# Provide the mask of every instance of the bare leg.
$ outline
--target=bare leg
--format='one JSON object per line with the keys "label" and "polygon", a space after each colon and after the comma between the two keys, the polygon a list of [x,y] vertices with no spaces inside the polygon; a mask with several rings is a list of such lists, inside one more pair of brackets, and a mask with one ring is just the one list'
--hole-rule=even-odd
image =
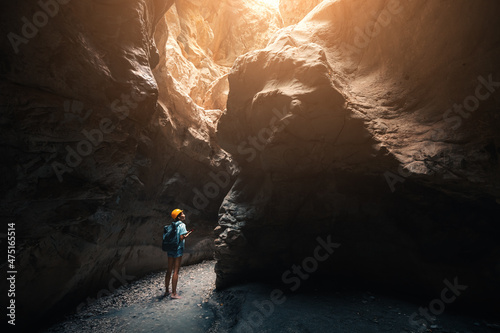
{"label": "bare leg", "polygon": [[172,299],[176,299],[181,298],[177,293],[177,289],[178,275],[179,273],[182,256],[181,257],[175,258],[174,265],[174,267],[172,279]]}
{"label": "bare leg", "polygon": [[163,296],[168,296],[170,293],[169,288],[170,280],[172,273],[174,269],[175,258],[171,257],[168,257],[168,266],[167,271],[165,277],[165,295]]}

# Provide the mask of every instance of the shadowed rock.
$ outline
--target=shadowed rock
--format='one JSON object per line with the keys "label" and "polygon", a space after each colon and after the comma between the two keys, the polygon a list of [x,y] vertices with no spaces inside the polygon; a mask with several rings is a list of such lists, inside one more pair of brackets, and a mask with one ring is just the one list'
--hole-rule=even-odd
{"label": "shadowed rock", "polygon": [[265,49],[248,53],[237,60],[229,76],[230,90],[227,107],[218,125],[218,140],[240,165],[241,173],[221,206],[217,240],[217,287],[222,288],[246,279],[270,278],[291,284],[283,272],[313,254],[319,237],[329,237],[342,246],[313,271],[320,276],[346,277],[406,292],[435,295],[441,290],[443,279],[457,276],[470,287],[461,299],[464,303],[481,302],[487,307],[500,292],[496,282],[500,277],[497,242],[500,186],[497,154],[500,143],[498,105],[500,70],[498,63],[500,34],[491,28],[500,8],[498,4],[487,1],[472,4],[466,1],[423,2],[399,1],[323,1],[297,25],[281,30]]}

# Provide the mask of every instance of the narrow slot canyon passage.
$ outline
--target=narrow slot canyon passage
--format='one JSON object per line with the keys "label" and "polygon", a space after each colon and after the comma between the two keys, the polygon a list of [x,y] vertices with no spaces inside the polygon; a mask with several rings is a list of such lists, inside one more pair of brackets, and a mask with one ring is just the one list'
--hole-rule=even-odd
{"label": "narrow slot canyon passage", "polygon": [[[25,0],[4,3],[0,12],[0,120],[2,248],[2,303],[9,332],[312,332],[434,332],[491,333],[500,331],[500,218],[500,31],[497,27],[500,2],[489,0],[217,0]],[[174,251],[182,254],[178,286],[180,298],[165,288],[165,275]],[[177,219],[176,250],[163,251],[165,229]],[[189,232],[182,251],[183,228]]]}

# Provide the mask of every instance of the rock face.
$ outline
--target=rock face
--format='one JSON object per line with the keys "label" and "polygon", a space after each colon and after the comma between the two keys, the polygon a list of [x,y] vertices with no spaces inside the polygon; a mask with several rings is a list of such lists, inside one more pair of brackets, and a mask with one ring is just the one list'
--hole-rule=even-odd
{"label": "rock face", "polygon": [[[495,28],[500,6],[494,1],[431,1],[420,3],[392,0],[323,1],[298,24],[284,29],[278,12],[259,1],[176,1],[171,0],[107,1],[27,0],[2,4],[1,18],[0,107],[2,221],[16,224],[16,308],[19,325],[35,325],[110,291],[143,274],[165,268],[166,259],[160,248],[161,232],[173,207],[186,209],[189,227],[196,228],[183,261],[188,264],[214,255],[213,232],[220,212],[216,235],[218,287],[223,287],[261,273],[273,278],[312,253],[318,244],[330,243],[328,260],[318,263],[318,273],[361,277],[434,293],[441,291],[443,279],[456,277],[470,287],[461,299],[474,301],[497,298],[500,273],[497,218],[499,213],[498,132],[499,34]],[[303,2],[304,6],[284,15],[291,23],[300,20],[315,3]],[[297,281],[290,276],[283,283]],[[8,290],[5,278],[1,290]]]}
{"label": "rock face", "polygon": [[170,1],[144,0],[125,3],[121,1],[30,1],[2,4],[1,29],[2,33],[1,88],[2,215],[6,222],[16,223],[17,244],[16,264],[20,273],[16,282],[20,325],[39,322],[73,308],[81,302],[112,291],[120,285],[153,270],[165,269],[166,257],[160,249],[162,226],[170,222],[169,213],[175,207],[185,208],[188,218],[188,226],[197,229],[190,238],[183,262],[187,264],[214,257],[213,232],[220,203],[232,184],[236,170],[231,158],[215,141],[216,124],[225,106],[228,92],[227,71],[237,56],[253,49],[264,47],[272,34],[282,26],[277,9],[268,8],[257,1]]}
{"label": "rock face", "polygon": [[288,26],[299,22],[320,3],[323,1],[321,0],[279,0],[279,9],[284,22],[285,26]]}
{"label": "rock face", "polygon": [[[263,48],[271,37],[282,25],[281,17],[277,8],[267,6],[258,0],[225,0],[216,2],[207,0],[177,1],[163,20],[169,28],[168,40],[162,45],[166,45],[165,56],[165,68],[175,79],[179,84],[182,91],[191,97],[196,104],[207,109],[224,109],[226,104],[228,91],[227,78],[227,73],[237,57],[252,50]],[[161,28],[166,25],[160,22]]]}
{"label": "rock face", "polygon": [[[166,268],[166,257],[160,248],[163,226],[170,222],[170,210],[178,207],[186,209],[188,226],[197,229],[189,241],[183,263],[190,263],[213,257],[212,231],[217,221],[217,211],[224,195],[223,185],[229,186],[233,172],[231,160],[213,141],[217,112],[206,112],[194,104],[165,70],[165,49],[167,32],[160,24],[173,1],[142,0],[133,2],[101,1],[46,1],[52,5],[43,7],[38,1],[2,4],[1,24],[2,38],[1,86],[2,220],[16,225],[16,297],[18,325],[37,325],[80,304],[117,288],[146,273]],[[214,188],[214,178],[221,188]],[[2,290],[8,289],[4,278]]]}
{"label": "rock face", "polygon": [[[500,186],[498,155],[500,144],[500,68],[497,61],[500,55],[500,34],[494,23],[500,12],[500,4],[490,1],[472,3],[465,1],[418,2],[391,0],[322,2],[297,25],[281,30],[267,47],[239,57],[229,75],[230,90],[227,107],[218,124],[217,137],[222,147],[231,153],[242,171],[222,204],[216,231],[217,285],[222,288],[245,279],[272,278],[292,286],[312,275],[350,278],[416,294],[421,293],[435,297],[441,293],[443,280],[455,278],[469,287],[459,299],[465,303],[478,302],[489,307],[500,294],[499,232]],[[286,275],[292,265],[302,263],[307,275]],[[317,257],[316,246],[329,243],[327,257]]]}

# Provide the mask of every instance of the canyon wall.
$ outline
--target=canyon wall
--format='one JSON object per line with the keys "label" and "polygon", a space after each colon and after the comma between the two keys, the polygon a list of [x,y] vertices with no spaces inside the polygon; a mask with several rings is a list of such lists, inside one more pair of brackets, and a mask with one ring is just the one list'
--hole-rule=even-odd
{"label": "canyon wall", "polygon": [[[216,223],[218,209],[235,170],[230,158],[214,141],[215,122],[220,112],[206,112],[186,95],[165,69],[165,53],[168,30],[162,23],[173,1],[97,1],[29,1],[2,4],[1,25],[1,153],[2,157],[1,210],[3,223],[15,223],[16,243],[16,261],[13,269],[18,271],[16,282],[16,306],[18,325],[41,325],[48,320],[86,304],[151,271],[165,269],[167,260],[160,248],[163,226],[171,222],[170,211],[178,207],[185,209],[189,226],[196,229],[189,242],[183,261],[186,264],[212,258],[214,249],[212,231]],[[2,286],[6,296],[7,284],[4,278]],[[212,184],[222,187],[215,192]]]}
{"label": "canyon wall", "polygon": [[231,157],[215,141],[216,124],[225,106],[228,92],[227,72],[238,55],[266,46],[268,39],[283,25],[278,10],[266,7],[260,1],[160,1],[156,0],[124,1],[95,0],[91,1],[34,0],[2,5],[1,26],[1,83],[2,220],[16,225],[17,310],[20,323],[35,325],[80,307],[151,271],[165,269],[167,256],[160,249],[163,226],[170,222],[170,210],[179,207],[186,210],[188,227],[197,229],[190,239],[182,263],[187,264],[214,257],[213,230],[216,225],[218,209],[238,170]]}
{"label": "canyon wall", "polygon": [[[174,1],[144,0],[30,1],[2,3],[0,26],[2,32],[0,70],[2,181],[1,215],[3,223],[16,223],[17,312],[21,323],[36,325],[91,301],[152,270],[164,269],[166,258],[160,247],[161,232],[173,208],[185,208],[189,226],[196,229],[188,243],[184,264],[218,255],[217,284],[220,288],[260,276],[281,279],[282,273],[312,253],[319,240],[332,243],[332,255],[318,266],[320,276],[348,276],[435,294],[444,277],[457,277],[470,287],[463,300],[485,300],[497,298],[500,272],[498,240],[499,186],[498,172],[499,34],[494,28],[500,7],[494,1],[451,1],[415,3],[411,1],[304,1],[300,7],[293,1],[281,1],[282,15],[256,1]],[[211,234],[218,221],[215,244]]]}
{"label": "canyon wall", "polygon": [[[500,12],[500,5],[493,1],[467,1],[331,0],[322,2],[298,24],[282,29],[264,49],[250,52],[237,59],[229,75],[230,90],[227,107],[218,124],[217,138],[222,148],[231,153],[241,170],[219,213],[219,226],[216,230],[217,286],[221,288],[246,280],[269,278],[280,281],[293,290],[312,275],[344,278],[364,284],[373,284],[408,293],[428,296],[439,295],[445,278],[458,280],[469,287],[458,303],[491,305],[500,294],[498,283],[500,279],[499,245],[500,181],[498,156],[500,144],[500,104],[499,29],[492,29]],[[316,246],[324,244],[328,257],[317,257]],[[303,271],[291,273],[295,264]]]}
{"label": "canyon wall", "polygon": [[279,10],[283,20],[285,27],[299,22],[320,3],[323,1],[321,0],[279,0]]}
{"label": "canyon wall", "polygon": [[[217,109],[224,110],[228,95],[227,73],[237,57],[252,50],[265,47],[271,36],[283,25],[281,17],[277,8],[267,6],[258,0],[224,0],[220,1],[200,0],[190,0],[188,1],[177,1],[165,17],[164,22],[169,28],[168,38],[165,44],[165,63],[164,70],[169,72],[178,82],[181,90],[191,97],[196,104],[208,110]],[[160,26],[165,25],[161,21]]]}

